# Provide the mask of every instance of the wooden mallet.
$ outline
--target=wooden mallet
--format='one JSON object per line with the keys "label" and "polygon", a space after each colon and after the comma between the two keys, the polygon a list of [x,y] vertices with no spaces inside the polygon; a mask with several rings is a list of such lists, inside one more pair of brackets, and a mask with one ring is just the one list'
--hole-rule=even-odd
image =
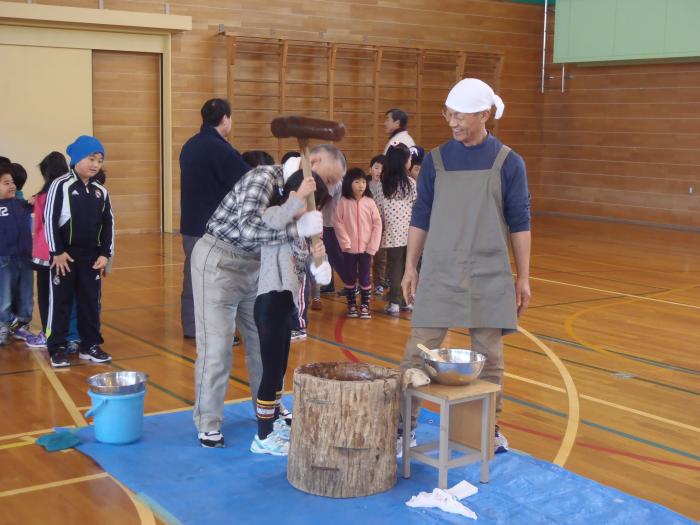
{"label": "wooden mallet", "polygon": [[[310,139],[317,139],[325,141],[340,141],[345,135],[346,130],[343,123],[300,116],[290,116],[286,117],[277,117],[271,121],[271,133],[277,138],[296,138],[298,141],[304,178],[312,178],[312,172],[309,160],[309,152],[308,145]],[[315,197],[313,193],[307,197],[307,211],[316,211]],[[312,244],[321,242],[321,238],[317,235],[311,238]],[[318,259],[314,262],[318,267],[324,259]]]}

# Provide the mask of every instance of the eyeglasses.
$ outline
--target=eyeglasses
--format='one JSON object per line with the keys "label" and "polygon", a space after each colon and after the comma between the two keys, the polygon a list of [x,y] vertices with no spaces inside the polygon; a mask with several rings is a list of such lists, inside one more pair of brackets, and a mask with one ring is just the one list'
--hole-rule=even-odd
{"label": "eyeglasses", "polygon": [[480,115],[482,112],[467,113],[451,112],[447,110],[443,109],[441,113],[447,123],[451,122],[453,119],[459,123],[464,122],[469,116],[474,117]]}

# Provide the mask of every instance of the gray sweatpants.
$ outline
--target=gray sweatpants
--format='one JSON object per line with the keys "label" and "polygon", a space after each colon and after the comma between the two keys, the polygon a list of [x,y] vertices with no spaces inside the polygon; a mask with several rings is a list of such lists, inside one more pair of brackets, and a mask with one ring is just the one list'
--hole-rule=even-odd
{"label": "gray sweatpants", "polygon": [[262,375],[262,368],[259,339],[253,313],[257,292],[260,263],[259,255],[240,250],[207,234],[196,243],[191,256],[191,271],[195,311],[197,356],[195,368],[196,399],[193,414],[193,420],[199,432],[204,432],[220,430],[223,422],[223,408],[232,362],[232,346],[236,326],[240,330],[245,349],[251,395],[253,402],[256,398]]}

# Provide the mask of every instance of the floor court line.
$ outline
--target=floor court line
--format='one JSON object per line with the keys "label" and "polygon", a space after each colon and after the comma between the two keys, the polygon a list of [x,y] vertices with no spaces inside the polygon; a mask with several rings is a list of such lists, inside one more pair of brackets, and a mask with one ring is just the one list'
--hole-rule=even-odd
{"label": "floor court line", "polygon": [[[700,433],[700,428],[643,411],[584,394],[579,394],[579,398],[582,399],[627,412],[673,426],[679,427],[692,432]],[[504,376],[514,379],[550,390],[565,393],[565,389],[546,383],[534,380],[506,372]]]}
{"label": "floor court line", "polygon": [[[622,297],[628,297],[637,300],[643,300],[675,306],[683,307],[700,310],[700,306],[654,298],[635,294],[630,294],[580,285],[536,277],[531,276],[529,280],[534,280],[556,284],[599,292]],[[700,286],[696,284],[685,287],[670,290],[663,292],[649,292],[656,294],[656,293],[663,294],[681,291],[695,288]]]}
{"label": "floor court line", "polygon": [[[636,454],[583,442],[577,439],[576,445],[581,447],[590,449],[605,453],[610,454],[628,457],[642,461],[656,463],[696,471],[700,471],[700,467],[672,461],[665,460],[648,456]],[[500,422],[499,424],[504,427],[509,428],[555,441],[559,441],[559,436],[549,434],[518,425],[506,422]]]}
{"label": "floor court line", "polygon": [[0,492],[0,498],[13,496],[23,494],[54,488],[63,487],[68,485],[111,477],[107,472],[100,472],[100,473],[57,481],[55,482],[34,485],[17,489],[14,489]]}
{"label": "floor court line", "polygon": [[[587,314],[594,311],[615,306],[619,306],[636,302],[639,300],[653,300],[652,298],[628,295],[629,299],[611,304],[603,304],[585,308],[567,317],[564,323],[565,330],[570,337],[582,345],[603,354],[611,356],[620,357],[620,356],[594,343],[590,343],[579,336],[574,327],[575,321],[583,315]],[[683,287],[659,293],[658,295],[662,295],[696,288],[698,285]],[[690,306],[690,307],[700,309],[700,307]],[[656,301],[662,301],[664,300],[653,299]]]}
{"label": "floor court line", "polygon": [[[355,353],[360,354],[395,365],[399,365],[398,361],[380,356],[364,350],[349,346],[344,343],[342,345],[333,341],[314,335],[309,335],[310,338],[315,339],[330,345],[338,347],[342,346]],[[600,429],[617,435],[621,435],[624,437],[628,437],[633,440],[646,443],[659,448],[666,449],[666,446],[658,443],[631,435],[618,430],[600,425]],[[509,396],[505,396],[506,398],[523,405],[550,413],[559,417],[566,417],[566,414],[523,400]],[[590,422],[585,423],[590,426],[598,424]],[[552,385],[548,385],[551,389],[555,389],[559,388]],[[587,400],[595,402],[596,398],[592,398]],[[620,409],[630,408],[620,405]],[[678,425],[684,425],[684,423],[674,422]],[[676,449],[669,449],[674,453]],[[683,455],[687,453],[679,451]],[[651,416],[658,417],[651,414]]]}
{"label": "floor court line", "polygon": [[76,406],[72,399],[54,372],[49,366],[43,356],[38,355],[39,351],[30,350],[30,354],[35,361],[39,366],[54,390],[73,420],[76,426],[86,426],[87,422]]}

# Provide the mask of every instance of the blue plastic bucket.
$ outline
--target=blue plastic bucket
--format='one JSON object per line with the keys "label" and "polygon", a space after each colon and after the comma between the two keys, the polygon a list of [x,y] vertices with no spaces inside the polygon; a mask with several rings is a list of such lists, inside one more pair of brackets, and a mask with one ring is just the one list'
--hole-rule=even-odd
{"label": "blue plastic bucket", "polygon": [[110,444],[125,444],[137,441],[143,434],[144,402],[145,390],[134,394],[116,395],[104,395],[88,391],[92,401],[92,407],[85,415],[86,417],[93,416],[95,437],[99,442]]}

